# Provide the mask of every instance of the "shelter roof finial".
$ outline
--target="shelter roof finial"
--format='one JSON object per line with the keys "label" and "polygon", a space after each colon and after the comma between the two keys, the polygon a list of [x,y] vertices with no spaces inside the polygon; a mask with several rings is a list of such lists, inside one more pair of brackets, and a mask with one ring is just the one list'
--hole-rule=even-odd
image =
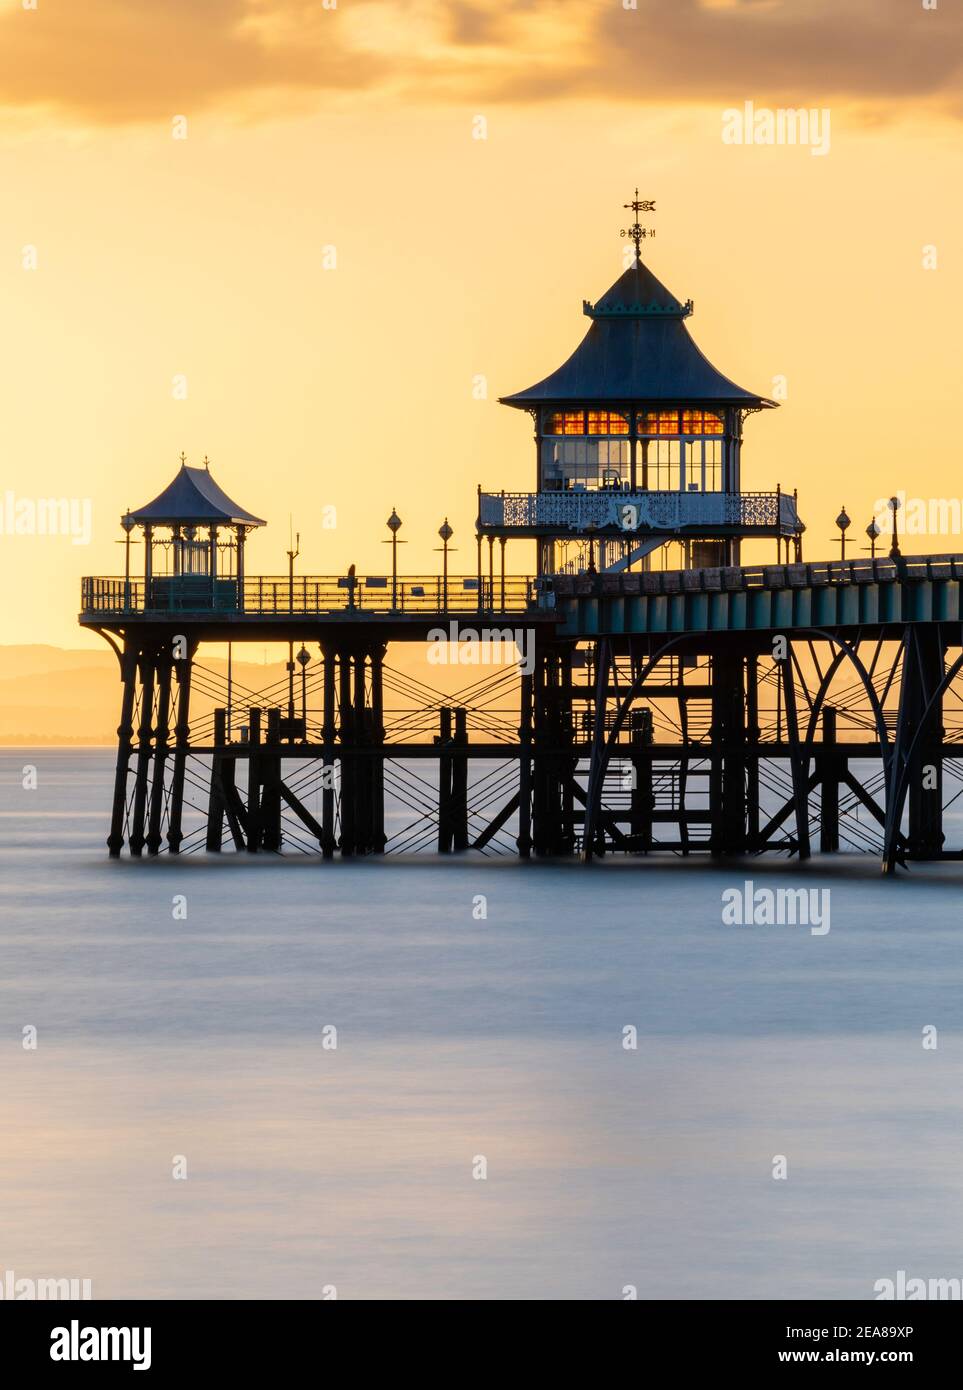
{"label": "shelter roof finial", "polygon": [[186,454],[183,450],[180,455],[180,462],[182,466],[186,466],[187,460]]}
{"label": "shelter roof finial", "polygon": [[623,205],[625,209],[634,211],[636,218],[634,223],[630,228],[624,229],[619,233],[623,237],[629,236],[633,241],[635,246],[635,265],[641,264],[640,244],[643,237],[656,235],[654,229],[642,227],[638,219],[641,212],[656,212],[655,200],[640,200],[639,191],[636,187],[634,200],[627,204]]}

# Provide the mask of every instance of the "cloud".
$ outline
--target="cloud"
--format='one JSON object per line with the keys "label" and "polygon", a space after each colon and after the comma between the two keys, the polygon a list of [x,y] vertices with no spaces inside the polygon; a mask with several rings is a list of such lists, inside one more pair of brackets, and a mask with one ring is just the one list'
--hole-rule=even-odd
{"label": "cloud", "polygon": [[94,122],[135,122],[213,107],[243,108],[250,99],[257,103],[274,92],[278,101],[335,90],[364,90],[387,80],[390,63],[373,51],[353,52],[336,39],[340,13],[288,0],[94,0],[80,5],[73,0],[43,0],[36,11],[8,10],[0,14],[0,108],[44,108]]}
{"label": "cloud", "polygon": [[959,116],[963,39],[963,16],[947,4],[933,11],[903,0],[636,0],[545,0],[326,0],[249,0],[42,0],[36,11],[22,9],[21,0],[0,0],[0,109],[91,123],[138,122],[214,108],[241,115],[281,112],[339,93],[392,92],[408,100],[545,101],[557,98],[605,98],[636,103],[755,102],[807,105],[837,101],[900,108],[913,101],[941,104]]}
{"label": "cloud", "polygon": [[[612,80],[622,91],[629,91],[633,83],[653,83],[662,98],[769,98],[809,105],[829,99],[898,100],[943,96],[955,100],[963,63],[963,15],[949,10],[925,11],[918,0],[787,0],[783,3],[732,3],[724,6],[681,0],[665,6],[656,0],[641,0],[637,14],[609,8],[598,29],[598,42],[612,67]],[[633,33],[632,19],[640,21]]]}

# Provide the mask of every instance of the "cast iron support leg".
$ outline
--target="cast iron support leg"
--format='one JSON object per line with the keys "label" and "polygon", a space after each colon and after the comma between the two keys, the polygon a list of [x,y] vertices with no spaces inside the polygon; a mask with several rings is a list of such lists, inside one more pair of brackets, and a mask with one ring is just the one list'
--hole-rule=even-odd
{"label": "cast iron support leg", "polygon": [[279,853],[282,847],[281,814],[281,771],[280,708],[270,708],[267,712],[265,750],[260,759],[263,787],[261,801],[262,846],[268,852]]}
{"label": "cast iron support leg", "polygon": [[915,717],[913,731],[916,735],[907,770],[908,788],[908,858],[915,860],[940,859],[944,841],[942,822],[942,799],[943,780],[942,745],[944,738],[942,696],[933,699],[945,673],[945,646],[937,625],[919,625],[914,628],[917,671]]}
{"label": "cast iron support leg", "polygon": [[820,851],[824,853],[839,852],[839,802],[840,784],[838,755],[836,751],[837,735],[837,712],[835,708],[827,707],[822,710],[822,748],[819,754],[821,767],[820,790]]}
{"label": "cast iron support leg", "polygon": [[385,738],[383,699],[383,660],[386,649],[380,645],[370,653],[371,683],[371,743],[380,750],[378,755],[370,758],[370,775],[372,806],[372,851],[377,854],[383,854],[386,842],[385,825],[385,782],[384,778],[385,760],[383,754]]}
{"label": "cast iron support leg", "polygon": [[247,852],[254,854],[260,849],[262,836],[261,819],[261,759],[260,755],[261,733],[261,708],[251,708],[249,715],[248,801]]}
{"label": "cast iron support leg", "polygon": [[342,857],[350,857],[355,853],[356,831],[356,804],[355,789],[356,757],[345,750],[352,747],[356,739],[351,694],[351,678],[352,662],[350,653],[343,648],[339,654],[339,703],[341,754],[341,781],[340,796],[341,826],[340,847]]}
{"label": "cast iron support leg", "polygon": [[172,668],[172,657],[161,654],[157,660],[158,678],[157,723],[155,734],[155,745],[153,779],[150,796],[150,805],[148,831],[146,843],[149,855],[154,856],[158,854],[163,839],[161,827],[165,786],[165,770],[169,749]]}
{"label": "cast iron support leg", "polygon": [[335,835],[335,800],[334,777],[335,763],[334,746],[336,730],[335,719],[336,682],[335,675],[335,654],[332,648],[323,648],[324,669],[323,686],[323,726],[322,733],[324,748],[322,767],[322,853],[325,860],[333,859],[336,844]]}
{"label": "cast iron support leg", "polygon": [[451,762],[452,774],[451,816],[452,822],[452,847],[455,852],[467,850],[469,846],[468,817],[468,749],[467,712],[464,707],[456,707],[454,711],[454,751]]}
{"label": "cast iron support leg", "polygon": [[437,740],[439,747],[438,837],[437,842],[438,853],[448,854],[452,847],[452,759],[449,751],[452,737],[452,710],[446,707],[439,710],[439,734]]}
{"label": "cast iron support leg", "polygon": [[758,750],[761,732],[759,724],[758,701],[758,659],[754,654],[746,658],[746,738],[747,746],[746,769],[746,828],[747,848],[752,849],[758,840],[760,829],[760,783]]}
{"label": "cast iron support leg", "polygon": [[133,715],[138,654],[137,647],[125,640],[121,663],[121,679],[123,684],[120,722],[118,728],[118,745],[110,830],[107,842],[111,858],[119,857],[124,843],[124,829],[129,761],[132,753]]}
{"label": "cast iron support leg", "polygon": [[[225,803],[223,791],[223,759],[221,751],[213,753],[212,762],[206,837],[206,851],[211,852],[221,852]],[[215,749],[222,750],[226,743],[226,709],[219,708],[214,710],[214,727],[213,738]]]}
{"label": "cast iron support leg", "polygon": [[521,675],[521,715],[519,731],[520,743],[519,772],[519,830],[517,841],[519,858],[528,859],[531,853],[531,818],[532,814],[531,785],[532,764],[531,759],[533,687],[533,676]]}
{"label": "cast iron support leg", "polygon": [[173,766],[168,834],[169,853],[178,854],[183,838],[182,827],[183,801],[186,761],[189,745],[189,716],[193,650],[176,663],[178,685],[177,718],[175,729],[175,749]]}
{"label": "cast iron support leg", "polygon": [[582,861],[589,863],[596,849],[595,840],[597,819],[600,807],[606,760],[605,735],[605,718],[608,684],[611,662],[610,644],[604,638],[596,645],[596,683],[593,718],[593,734],[583,827]]}
{"label": "cast iron support leg", "polygon": [[141,681],[141,707],[138,734],[138,746],[136,763],[134,800],[129,845],[131,856],[141,857],[145,841],[145,823],[151,755],[155,661],[154,653],[142,655],[139,665]]}
{"label": "cast iron support leg", "polygon": [[790,747],[790,762],[795,814],[796,835],[799,858],[804,861],[810,857],[810,848],[808,806],[808,772],[807,761],[803,755],[803,744],[800,740],[791,655],[787,653],[785,660],[780,662],[785,709],[787,736]]}

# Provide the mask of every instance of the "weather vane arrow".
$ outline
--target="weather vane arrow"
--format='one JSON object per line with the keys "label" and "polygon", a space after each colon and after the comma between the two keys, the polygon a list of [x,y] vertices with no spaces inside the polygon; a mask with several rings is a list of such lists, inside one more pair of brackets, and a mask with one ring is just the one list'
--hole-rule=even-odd
{"label": "weather vane arrow", "polygon": [[634,211],[636,219],[633,225],[626,229],[622,229],[620,233],[622,237],[629,237],[633,240],[635,247],[636,264],[641,262],[640,246],[641,240],[647,236],[654,236],[654,229],[647,229],[642,227],[638,219],[641,212],[656,212],[656,205],[654,200],[643,200],[639,198],[639,191],[636,187],[634,200],[627,204],[623,205],[625,209]]}

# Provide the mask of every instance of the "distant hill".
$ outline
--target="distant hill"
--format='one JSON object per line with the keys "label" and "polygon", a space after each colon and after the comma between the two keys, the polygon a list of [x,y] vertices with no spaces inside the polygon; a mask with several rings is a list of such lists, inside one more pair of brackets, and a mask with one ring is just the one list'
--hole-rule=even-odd
{"label": "distant hill", "polygon": [[118,699],[117,660],[108,650],[68,650],[42,645],[0,647],[0,745],[67,744],[103,744],[115,741]]}
{"label": "distant hill", "polygon": [[[74,745],[101,746],[115,744],[120,702],[119,664],[110,650],[65,649],[44,645],[0,646],[0,746]],[[489,668],[430,666],[423,645],[397,645],[390,650],[390,667],[435,690],[455,691],[495,673]],[[244,707],[245,690],[255,692],[287,679],[283,660],[260,663],[238,660],[236,646],[233,669],[238,708]],[[208,698],[197,681],[191,707],[196,716],[206,713],[224,697]],[[206,658],[201,665],[226,680],[227,662],[221,658]],[[412,703],[386,691],[386,706]],[[311,647],[314,663],[319,659],[317,646]],[[262,649],[253,645],[248,652],[259,653]]]}

